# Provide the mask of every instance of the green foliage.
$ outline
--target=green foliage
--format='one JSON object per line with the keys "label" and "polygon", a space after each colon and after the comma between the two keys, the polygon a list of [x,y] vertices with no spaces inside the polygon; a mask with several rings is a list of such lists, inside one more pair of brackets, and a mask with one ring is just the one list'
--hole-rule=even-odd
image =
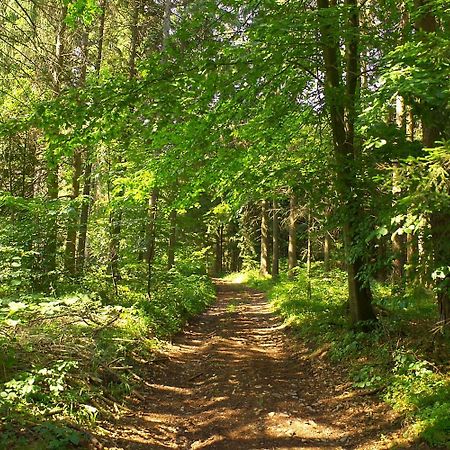
{"label": "green foliage", "polygon": [[13,409],[18,412],[23,411],[30,413],[36,412],[32,409],[37,407],[39,414],[47,413],[59,405],[64,404],[68,408],[72,408],[71,400],[74,398],[74,393],[68,390],[67,377],[68,373],[74,371],[78,366],[77,362],[58,360],[50,367],[35,369],[30,372],[23,372],[17,377],[4,383],[4,389],[0,393],[0,410],[5,414],[9,414],[11,409]]}
{"label": "green foliage", "polygon": [[181,274],[175,270],[170,270],[165,277],[160,280],[150,300],[146,298],[141,300],[138,304],[138,307],[145,320],[149,323],[150,328],[160,337],[167,337],[180,330],[181,327],[189,318],[205,309],[212,302],[215,297],[215,292],[211,283],[205,275],[194,275],[186,276]]}
{"label": "green foliage", "polygon": [[427,361],[419,359],[411,353],[406,352],[403,348],[393,353],[394,366],[392,370],[392,375],[389,379],[390,383],[384,397],[395,409],[408,413],[413,420],[411,428],[411,432],[419,435],[433,445],[450,445],[450,379],[438,371],[434,365]]}
{"label": "green foliage", "polygon": [[[204,274],[212,269],[218,227],[224,234],[224,266],[236,271],[242,262],[247,274],[229,278],[270,292],[275,308],[304,338],[330,344],[329,355],[336,361],[353,361],[351,374],[357,388],[382,388],[388,378],[398,380],[398,388],[389,399],[418,418],[419,410],[408,409],[412,396],[401,400],[395,392],[415,392],[411,372],[427,386],[433,383],[429,365],[391,373],[385,366],[397,367],[394,344],[386,336],[411,337],[415,324],[437,320],[429,293],[413,284],[421,283],[442,297],[449,293],[450,275],[447,229],[450,201],[449,176],[448,1],[427,0],[421,8],[414,2],[359,2],[360,26],[358,30],[348,28],[351,10],[344,2],[334,2],[330,8],[316,8],[314,2],[263,1],[237,2],[195,1],[177,5],[170,18],[170,37],[163,36],[164,18],[162,4],[144,7],[138,2],[75,0],[20,3],[7,0],[0,21],[0,106],[0,346],[3,383],[26,383],[12,388],[22,403],[31,401],[18,395],[32,377],[51,402],[51,389],[39,377],[45,369],[51,381],[56,361],[73,362],[100,382],[82,381],[94,399],[102,397],[104,388],[120,397],[130,388],[126,373],[110,384],[97,374],[116,358],[134,364],[133,351],[146,353],[158,338],[173,335],[190,317],[212,302],[213,288]],[[303,230],[306,204],[312,219],[312,253],[319,255],[323,230],[333,237],[335,259],[363,260],[358,277],[374,287],[376,304],[389,314],[371,334],[348,329],[345,275],[337,269],[323,275],[319,264],[314,264],[309,279],[304,267],[294,271],[294,279],[260,278],[257,268],[257,203],[262,199],[276,197],[285,213],[291,191],[304,203],[298,207],[299,230]],[[349,55],[339,58],[336,69],[342,85],[333,90],[327,115],[323,48],[324,28],[330,26],[328,38],[344,52],[351,50],[353,37],[361,44],[355,65],[362,69],[357,96],[345,99],[345,62]],[[396,257],[389,238],[407,235],[421,245],[422,256],[408,261],[408,285],[390,286],[372,283],[390,273]],[[349,153],[355,155],[343,164],[332,156],[335,140],[328,120],[336,106],[348,109],[343,116],[356,122],[347,124]],[[410,122],[423,123],[407,135],[402,117],[394,117],[395,105],[402,97]],[[344,252],[341,229],[354,214],[354,240]],[[433,420],[443,429],[443,406],[438,406],[423,419],[428,431]],[[157,219],[149,226],[149,197],[158,190]],[[175,268],[167,272],[167,242],[174,237]],[[70,244],[79,244],[83,226],[87,228],[87,248],[70,253]],[[63,429],[44,429],[59,442],[71,442]],[[351,181],[341,199],[337,194],[339,173]],[[424,332],[404,345],[420,347],[430,339]],[[439,215],[444,225],[439,233],[431,222]],[[419,23],[426,18],[435,30],[427,33]],[[73,371],[67,370],[67,393],[73,386]],[[371,360],[365,350],[372,347],[381,363]],[[436,136],[425,143],[427,133],[432,127]],[[90,206],[82,224],[81,206]],[[170,221],[171,211],[177,211],[176,227]],[[157,249],[150,259],[152,239]],[[105,24],[99,27],[103,7]],[[78,358],[79,350],[92,349]],[[427,358],[418,355],[417,365]]]}
{"label": "green foliage", "polygon": [[262,276],[257,269],[251,269],[241,272],[228,274],[223,279],[232,283],[244,283],[250,287],[263,290],[268,290],[273,284],[271,276]]}
{"label": "green foliage", "polygon": [[[423,289],[412,289],[391,296],[391,286],[380,284],[376,285],[374,302],[383,314],[379,316],[380,325],[370,332],[359,332],[349,327],[346,316],[346,274],[338,270],[324,273],[320,264],[315,263],[311,273],[312,299],[308,300],[308,281],[306,268],[300,268],[295,278],[291,280],[282,275],[277,283],[255,282],[258,273],[235,274],[229,279],[266,289],[275,311],[282,317],[295,333],[314,347],[327,348],[328,357],[336,364],[341,364],[343,369],[347,371],[355,389],[362,389],[381,393],[386,401],[407,418],[407,437],[413,439],[419,436],[432,445],[449,445],[450,380],[444,368],[449,349],[448,342],[442,342],[434,354],[434,363],[425,359],[424,354],[432,356],[429,349],[433,344],[433,336],[429,331],[437,317],[432,296]],[[418,319],[422,323],[418,329]]]}
{"label": "green foliage", "polygon": [[[132,374],[139,369],[142,360],[151,360],[153,351],[159,344],[159,339],[175,334],[191,316],[202,311],[215,297],[214,285],[203,275],[183,275],[175,269],[160,277],[150,300],[142,289],[136,290],[133,279],[123,280],[117,296],[106,280],[97,279],[97,285],[86,279],[77,288],[91,289],[90,294],[73,292],[59,297],[48,297],[37,293],[0,299],[0,351],[4,356],[0,361],[0,427],[2,434],[0,445],[8,446],[23,440],[25,448],[30,437],[29,432],[35,433],[40,441],[46,442],[47,448],[62,449],[71,444],[75,445],[83,438],[83,434],[73,429],[69,422],[74,422],[86,427],[94,427],[98,418],[109,418],[112,398],[117,412],[135,382]],[[21,437],[18,433],[18,423],[27,431]]]}

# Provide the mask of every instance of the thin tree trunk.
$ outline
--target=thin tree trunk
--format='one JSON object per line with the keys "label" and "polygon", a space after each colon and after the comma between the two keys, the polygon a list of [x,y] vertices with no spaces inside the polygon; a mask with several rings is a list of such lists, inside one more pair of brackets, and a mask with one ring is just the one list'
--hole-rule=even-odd
{"label": "thin tree trunk", "polygon": [[159,193],[157,189],[153,189],[150,197],[148,209],[149,216],[148,218],[147,241],[147,246],[146,259],[148,271],[147,272],[147,292],[149,297],[151,297],[151,293],[153,281],[153,267],[154,259],[156,248],[156,225],[157,209],[158,197]]}
{"label": "thin tree trunk", "polygon": [[325,13],[327,17],[321,20],[320,27],[326,79],[325,88],[325,98],[330,112],[330,116],[337,170],[336,176],[337,186],[345,219],[343,229],[345,247],[347,251],[348,269],[349,303],[352,323],[376,319],[371,303],[372,299],[370,287],[358,277],[363,266],[363,255],[354,255],[351,259],[349,256],[356,243],[355,225],[362,220],[362,209],[355,194],[356,181],[355,168],[356,151],[354,145],[354,133],[355,105],[359,74],[358,65],[359,57],[358,53],[359,27],[357,0],[345,0],[345,4],[348,9],[349,19],[346,41],[346,63],[345,92],[343,93],[341,76],[339,69],[339,41],[330,18],[336,17],[335,25],[338,26],[338,15],[336,11],[333,16],[329,13],[329,0],[318,0],[319,11]]}
{"label": "thin tree trunk", "polygon": [[[395,231],[391,236],[393,257],[394,255],[393,263],[392,280],[394,285],[399,285],[403,288],[404,276],[404,267],[406,258],[405,245],[405,237]],[[406,133],[406,117],[405,102],[403,97],[399,95],[396,96],[395,121],[398,129]],[[395,199],[398,198],[401,192],[401,188],[398,170],[398,161],[394,161],[394,164],[392,176],[392,195],[395,203]],[[403,13],[401,23],[402,31],[405,27],[405,17]]]}
{"label": "thin tree trunk", "polygon": [[307,297],[310,301],[312,297],[311,274],[312,251],[311,232],[312,225],[311,214],[311,207],[309,203],[308,207],[307,228]]}
{"label": "thin tree trunk", "polygon": [[409,233],[407,236],[407,263],[408,269],[406,275],[409,281],[411,282],[415,280],[415,276],[416,270],[418,263],[418,239],[416,234]]}
{"label": "thin tree trunk", "polygon": [[324,259],[324,269],[325,273],[329,272],[330,270],[330,260],[331,240],[330,233],[327,231],[325,231],[323,247]]}
{"label": "thin tree trunk", "polygon": [[[111,210],[110,217],[111,236],[110,239],[110,264],[111,274],[115,285],[117,288],[117,283],[121,278],[119,266],[120,252],[120,235],[122,227],[122,210],[120,206]],[[139,18],[140,2],[137,0],[134,4],[131,27],[130,51],[128,68],[129,72],[129,79],[134,78],[136,74],[136,55],[137,51]],[[151,273],[148,273],[148,279],[151,280]],[[119,157],[118,164],[122,162],[121,157]],[[147,259],[148,257],[148,247],[147,249]],[[149,280],[148,286],[151,284]]]}
{"label": "thin tree trunk", "polygon": [[167,58],[166,57],[166,53],[168,41],[170,34],[171,25],[170,18],[172,10],[172,0],[165,0],[165,5],[163,25],[162,48],[163,59]]}
{"label": "thin tree trunk", "polygon": [[240,255],[238,243],[238,233],[239,229],[235,221],[231,220],[229,227],[229,240],[230,262],[230,271],[235,272],[239,271],[240,261]]}
{"label": "thin tree trunk", "polygon": [[288,228],[289,239],[288,246],[288,273],[289,277],[293,277],[294,273],[293,270],[297,265],[297,207],[297,201],[296,197],[293,192],[290,197],[290,206]]}
{"label": "thin tree trunk", "polygon": [[78,274],[82,274],[84,270],[86,257],[86,249],[87,237],[89,214],[91,203],[91,180],[92,164],[89,160],[85,162],[83,192],[80,213],[80,221],[77,254],[76,270]]}
{"label": "thin tree trunk", "polygon": [[[399,234],[396,229],[391,237],[393,261],[392,266],[392,284],[403,289],[404,286],[404,268],[406,260],[406,249],[405,234]],[[395,199],[399,197],[401,190],[398,169],[398,161],[395,161],[394,164],[392,176],[392,192],[394,207],[396,201]],[[400,128],[404,126],[404,120],[397,120],[397,124]]]}
{"label": "thin tree trunk", "polygon": [[219,225],[217,228],[216,233],[215,256],[215,274],[216,276],[220,276],[223,272],[223,225]]}
{"label": "thin tree trunk", "polygon": [[279,249],[280,231],[278,211],[278,203],[275,198],[273,201],[273,217],[272,224],[273,228],[272,237],[273,246],[272,255],[272,276],[275,280],[279,275]]}
{"label": "thin tree trunk", "polygon": [[324,272],[327,273],[330,271],[331,265],[331,255],[332,237],[330,233],[327,228],[329,225],[331,213],[331,208],[328,207],[326,210],[326,220],[323,239],[323,252],[324,268]]}
{"label": "thin tree trunk", "polygon": [[175,252],[177,225],[177,213],[176,209],[172,209],[169,216],[170,225],[170,229],[168,245],[168,270],[174,267],[175,260]]}
{"label": "thin tree trunk", "polygon": [[260,274],[266,277],[269,273],[269,225],[268,202],[264,199],[261,204],[261,239],[260,243],[261,247],[260,268]]}
{"label": "thin tree trunk", "polygon": [[[68,219],[68,226],[66,242],[65,257],[65,269],[68,274],[72,275],[76,275],[76,257],[77,237],[79,214],[78,204],[76,202],[80,193],[80,179],[82,168],[82,152],[80,148],[74,149],[73,162],[72,193],[71,197],[72,203]],[[86,81],[88,54],[88,35],[85,29],[83,30],[81,39],[82,57],[79,82],[80,87],[84,86]]]}
{"label": "thin tree trunk", "polygon": [[70,276],[75,274],[76,245],[78,221],[78,209],[74,202],[79,198],[80,190],[81,162],[81,153],[80,149],[75,149],[73,157],[73,170],[72,185],[71,204],[68,216],[68,222],[65,253],[65,270]]}
{"label": "thin tree trunk", "polygon": [[[92,202],[91,197],[91,182],[92,168],[91,153],[89,147],[85,153],[85,159],[83,179],[84,179],[82,204],[80,209],[79,230],[76,269],[77,274],[82,274],[84,270],[86,255],[87,236],[89,221],[89,214]],[[98,80],[99,79],[103,55],[104,32],[107,6],[107,0],[102,0],[100,4],[101,11],[97,47],[97,54],[95,64],[95,73]]]}
{"label": "thin tree trunk", "polygon": [[[148,277],[147,292],[150,299],[151,297],[153,263],[153,259],[156,252],[156,229],[157,205],[159,194],[158,188],[153,187],[149,203],[149,222],[147,230],[147,251]],[[137,43],[138,33],[138,12],[141,5],[139,0],[139,4],[136,7],[136,12],[133,18],[133,32],[130,59],[130,78],[135,77],[135,63]],[[171,0],[165,0],[165,7],[163,27],[163,34],[162,38],[163,44],[162,51],[163,55],[162,59],[164,60],[167,41],[169,37],[170,29]]]}
{"label": "thin tree trunk", "polygon": [[104,33],[106,14],[107,4],[107,0],[101,0],[100,5],[101,11],[99,29],[99,34],[97,44],[97,55],[95,63],[95,69],[96,77],[99,78],[100,72],[103,56],[103,51]]}
{"label": "thin tree trunk", "polygon": [[[57,245],[58,237],[57,203],[59,192],[59,164],[56,156],[52,150],[48,155],[47,184],[47,195],[52,209],[49,220],[45,247],[44,248],[44,267],[46,272],[45,289],[49,288],[52,282],[55,278]],[[60,95],[64,61],[64,40],[66,28],[66,24],[67,6],[63,6],[57,32],[55,46],[55,66],[53,72],[53,90],[55,98]]]}
{"label": "thin tree trunk", "polygon": [[133,79],[136,75],[136,61],[138,38],[139,14],[141,6],[140,4],[140,0],[134,0],[134,6],[132,18],[131,30],[132,32],[130,45],[129,64],[129,79]]}
{"label": "thin tree trunk", "polygon": [[[408,268],[406,275],[407,279],[411,282],[416,279],[416,269],[418,265],[418,238],[417,233],[408,233],[406,240],[407,240],[406,247],[406,259]],[[406,136],[409,141],[413,142],[415,137],[415,120],[412,108],[408,106],[406,117]]]}
{"label": "thin tree trunk", "polygon": [[415,120],[412,108],[410,107],[409,107],[407,112],[406,131],[407,136],[410,141],[414,141],[415,137]]}

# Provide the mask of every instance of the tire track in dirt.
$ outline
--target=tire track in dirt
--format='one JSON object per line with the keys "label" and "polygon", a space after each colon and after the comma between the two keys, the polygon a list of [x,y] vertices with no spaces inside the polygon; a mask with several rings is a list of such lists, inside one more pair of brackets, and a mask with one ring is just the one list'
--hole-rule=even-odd
{"label": "tire track in dirt", "polygon": [[184,449],[188,450],[207,449],[388,449],[388,442],[381,442],[381,436],[392,434],[399,427],[392,412],[383,404],[371,398],[355,395],[341,373],[319,356],[310,358],[305,347],[298,343],[294,345],[279,321],[271,312],[264,294],[244,287],[216,280],[218,295],[217,302],[206,312],[197,318],[166,348],[156,364],[149,369],[146,387],[134,401],[136,407],[114,424],[105,425],[111,435],[106,446],[110,449]]}

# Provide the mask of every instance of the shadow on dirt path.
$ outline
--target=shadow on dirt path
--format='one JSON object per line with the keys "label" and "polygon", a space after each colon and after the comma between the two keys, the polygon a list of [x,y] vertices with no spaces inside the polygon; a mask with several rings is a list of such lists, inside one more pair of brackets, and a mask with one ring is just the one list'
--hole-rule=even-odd
{"label": "shadow on dirt path", "polygon": [[380,441],[382,436],[395,432],[399,425],[395,423],[395,418],[385,405],[368,396],[357,396],[343,380],[344,376],[319,356],[310,359],[306,350],[298,343],[294,346],[279,321],[271,312],[264,294],[216,279],[218,300],[208,311],[194,320],[164,352],[149,373],[146,387],[135,400],[135,409],[116,423],[105,426],[111,435],[106,448],[115,449],[316,449],[376,449],[389,448]]}

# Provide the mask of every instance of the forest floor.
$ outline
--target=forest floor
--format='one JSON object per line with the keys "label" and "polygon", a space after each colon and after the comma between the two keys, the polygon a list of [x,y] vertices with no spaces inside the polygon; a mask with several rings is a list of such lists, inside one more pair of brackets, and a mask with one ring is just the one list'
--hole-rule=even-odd
{"label": "forest floor", "polygon": [[[166,346],[146,370],[144,389],[133,397],[130,409],[115,422],[102,423],[106,435],[99,438],[108,449],[312,449],[389,449],[401,426],[400,419],[371,392],[353,390],[341,369],[330,364],[320,351],[313,352],[292,337],[273,313],[263,293],[238,285],[216,280],[218,300],[208,311],[191,321],[183,333],[175,337],[171,345]],[[402,448],[429,448],[425,445],[416,443]]]}

